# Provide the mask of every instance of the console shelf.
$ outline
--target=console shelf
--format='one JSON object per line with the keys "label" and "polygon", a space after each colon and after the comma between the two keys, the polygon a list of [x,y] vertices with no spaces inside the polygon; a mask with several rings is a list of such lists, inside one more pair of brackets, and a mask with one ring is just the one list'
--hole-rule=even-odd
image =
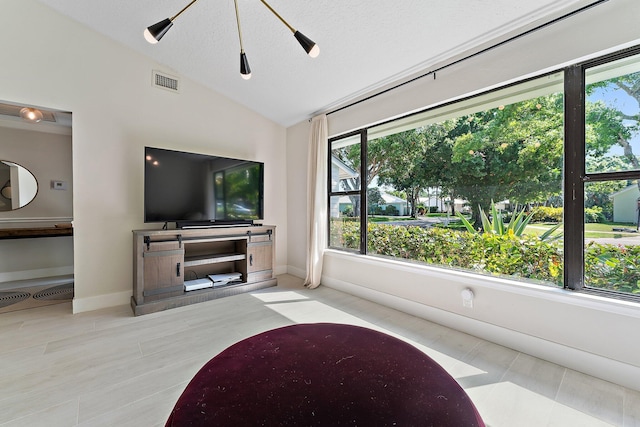
{"label": "console shelf", "polygon": [[185,255],[184,266],[186,267],[209,264],[243,260],[246,259],[246,254],[232,253],[230,254],[226,254],[204,255],[189,257],[187,258]]}
{"label": "console shelf", "polygon": [[[145,314],[259,289],[278,284],[273,274],[275,226],[252,226],[242,230],[236,227],[230,228],[159,230],[133,230],[134,265],[133,292],[131,303],[135,315]],[[240,273],[241,281],[192,291],[185,291],[184,280],[202,279],[212,274]]]}

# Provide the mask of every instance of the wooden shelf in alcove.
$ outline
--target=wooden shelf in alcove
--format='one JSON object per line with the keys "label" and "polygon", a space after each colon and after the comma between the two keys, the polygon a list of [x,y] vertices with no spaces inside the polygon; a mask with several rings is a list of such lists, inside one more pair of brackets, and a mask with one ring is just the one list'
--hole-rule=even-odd
{"label": "wooden shelf in alcove", "polygon": [[73,236],[73,228],[61,227],[42,227],[40,228],[12,228],[0,229],[0,239],[10,239],[33,238],[53,237],[64,236]]}

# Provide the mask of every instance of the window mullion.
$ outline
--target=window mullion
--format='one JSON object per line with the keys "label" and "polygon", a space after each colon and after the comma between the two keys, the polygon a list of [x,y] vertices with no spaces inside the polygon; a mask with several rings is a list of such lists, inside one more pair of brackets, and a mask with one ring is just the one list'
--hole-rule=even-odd
{"label": "window mullion", "polygon": [[565,69],[565,98],[565,119],[564,128],[565,150],[564,221],[564,287],[575,290],[582,289],[584,285],[584,183],[582,178],[584,174],[585,140],[585,91],[584,74],[582,66],[572,66]]}
{"label": "window mullion", "polygon": [[361,169],[360,173],[361,179],[361,195],[360,193],[361,201],[360,224],[360,251],[363,255],[367,253],[367,229],[368,231],[367,222],[368,218],[367,217],[368,211],[367,190],[369,185],[367,172],[368,168],[367,143],[367,131],[365,128],[361,134],[361,163],[360,161]]}

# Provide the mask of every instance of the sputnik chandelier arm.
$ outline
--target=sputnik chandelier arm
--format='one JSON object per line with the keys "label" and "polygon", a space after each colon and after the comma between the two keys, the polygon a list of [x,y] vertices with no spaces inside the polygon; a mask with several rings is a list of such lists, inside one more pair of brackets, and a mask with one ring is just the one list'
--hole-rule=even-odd
{"label": "sputnik chandelier arm", "polygon": [[[144,36],[147,41],[152,44],[156,44],[166,33],[172,26],[174,20],[178,18],[181,14],[194,4],[197,0],[193,0],[171,18],[167,18],[159,22],[148,27],[144,32]],[[265,6],[270,11],[291,31],[296,39],[305,50],[310,57],[314,58],[319,55],[319,48],[317,44],[293,27],[264,0],[260,0]],[[247,58],[244,51],[241,30],[237,0],[234,0],[236,17],[241,54],[240,60],[241,76],[245,79],[251,78],[251,72]]]}
{"label": "sputnik chandelier arm", "polygon": [[181,14],[194,4],[198,0],[193,0],[188,4],[175,15],[171,18],[167,18],[159,22],[148,27],[144,32],[144,36],[147,41],[152,44],[156,44],[172,26],[174,20],[178,18]]}
{"label": "sputnik chandelier arm", "polygon": [[251,72],[249,64],[243,46],[242,36],[241,29],[238,6],[237,0],[234,0],[236,17],[240,47],[240,65],[241,75],[243,79],[247,80],[251,78]]}
{"label": "sputnik chandelier arm", "polygon": [[288,27],[300,44],[305,50],[310,57],[314,58],[319,55],[319,48],[316,43],[294,28],[264,0],[259,0],[264,4],[284,25]]}

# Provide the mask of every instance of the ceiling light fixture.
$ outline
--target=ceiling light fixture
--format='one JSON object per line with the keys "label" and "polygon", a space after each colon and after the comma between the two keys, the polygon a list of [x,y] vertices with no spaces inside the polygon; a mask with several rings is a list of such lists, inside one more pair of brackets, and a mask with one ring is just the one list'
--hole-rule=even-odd
{"label": "ceiling light fixture", "polygon": [[43,113],[39,110],[34,108],[26,107],[25,107],[20,110],[20,117],[25,120],[32,123],[36,123],[40,122],[43,118]]}
{"label": "ceiling light fixture", "polygon": [[[173,21],[198,0],[193,0],[171,18],[167,18],[155,24],[148,27],[144,32],[144,36],[147,41],[152,44],[156,44],[166,33],[173,26]],[[317,44],[293,27],[264,0],[260,0],[267,8],[271,12],[291,31],[296,39],[310,57],[314,58],[319,55],[319,48]],[[234,0],[239,39],[240,41],[240,65],[241,75],[244,79],[248,79],[252,76],[247,57],[244,51],[242,39],[237,0]]]}
{"label": "ceiling light fixture", "polygon": [[243,46],[240,22],[239,15],[238,5],[237,0],[234,0],[236,17],[240,47],[240,67],[241,77],[246,80],[251,79],[251,70]]}
{"label": "ceiling light fixture", "polygon": [[294,28],[286,21],[264,0],[260,0],[280,21],[288,27],[300,44],[305,50],[310,57],[315,58],[319,55],[320,50],[318,45],[310,39],[300,32]]}

